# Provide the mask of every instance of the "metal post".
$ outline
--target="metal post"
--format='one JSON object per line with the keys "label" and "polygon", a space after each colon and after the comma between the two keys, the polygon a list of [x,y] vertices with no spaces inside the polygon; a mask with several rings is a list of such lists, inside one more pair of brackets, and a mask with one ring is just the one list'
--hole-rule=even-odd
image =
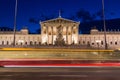
{"label": "metal post", "polygon": [[104,37],[105,45],[105,49],[108,49],[106,37],[106,25],[105,20],[104,7],[104,0],[102,0],[102,7],[103,17],[104,29]]}
{"label": "metal post", "polygon": [[16,37],[15,39],[16,29],[16,23],[17,11],[17,0],[16,1],[15,7],[15,11],[14,22],[14,33],[13,42],[13,46],[15,46],[15,43],[16,39],[15,41]]}

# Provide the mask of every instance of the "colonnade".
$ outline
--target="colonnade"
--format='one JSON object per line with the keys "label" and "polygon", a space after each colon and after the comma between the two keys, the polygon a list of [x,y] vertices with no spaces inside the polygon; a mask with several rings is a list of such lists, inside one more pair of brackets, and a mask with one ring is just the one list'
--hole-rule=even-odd
{"label": "colonnade", "polygon": [[[62,35],[65,42],[65,44],[71,45],[69,44],[77,43],[77,41],[75,41],[78,34],[78,29],[76,27],[72,26],[61,26],[62,28]],[[43,43],[52,44],[54,45],[54,43],[57,37],[57,27],[59,26],[46,26],[41,29],[43,29],[41,34],[42,36],[42,38],[46,37],[44,40],[43,38],[44,41],[41,43],[45,44]],[[45,34],[45,32],[46,32],[46,33]],[[46,35],[47,36],[45,36],[45,35]],[[45,40],[45,39],[46,39],[47,40]]]}

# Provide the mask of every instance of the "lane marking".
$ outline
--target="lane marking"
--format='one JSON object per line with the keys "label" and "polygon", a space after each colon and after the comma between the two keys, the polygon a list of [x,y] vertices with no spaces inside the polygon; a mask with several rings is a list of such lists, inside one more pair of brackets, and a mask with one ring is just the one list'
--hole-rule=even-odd
{"label": "lane marking", "polygon": [[88,77],[88,75],[68,75],[64,74],[64,75],[57,74],[55,75],[49,75],[47,76],[52,76],[55,77],[53,76],[58,77]]}

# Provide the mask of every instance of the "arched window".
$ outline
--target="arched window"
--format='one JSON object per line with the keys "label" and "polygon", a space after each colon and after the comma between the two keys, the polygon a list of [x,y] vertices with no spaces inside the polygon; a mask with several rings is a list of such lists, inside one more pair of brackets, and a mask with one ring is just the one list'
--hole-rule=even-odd
{"label": "arched window", "polygon": [[85,41],[83,41],[83,44],[85,44]]}
{"label": "arched window", "polygon": [[91,44],[94,45],[94,43]]}
{"label": "arched window", "polygon": [[25,42],[25,45],[27,45],[27,42]]}
{"label": "arched window", "polygon": [[115,42],[115,45],[117,45],[117,42]]}
{"label": "arched window", "polygon": [[7,40],[7,45],[9,45],[9,42]]}
{"label": "arched window", "polygon": [[49,32],[49,35],[51,35],[51,32]]}
{"label": "arched window", "polygon": [[4,45],[4,41],[2,41],[2,45]]}
{"label": "arched window", "polygon": [[20,44],[21,45],[23,45],[22,41]]}
{"label": "arched window", "polygon": [[34,44],[37,45],[37,42],[35,40]]}
{"label": "arched window", "polygon": [[70,31],[68,34],[69,35],[71,35]]}
{"label": "arched window", "polygon": [[46,30],[44,30],[43,33],[46,34]]}
{"label": "arched window", "polygon": [[41,45],[41,42],[39,42],[39,45]]}
{"label": "arched window", "polygon": [[90,46],[90,42],[88,40],[87,44],[88,48]]}
{"label": "arched window", "polygon": [[34,42],[30,41],[30,45],[34,44],[32,43]]}
{"label": "arched window", "polygon": [[112,45],[112,42],[109,43]]}
{"label": "arched window", "polygon": [[101,45],[103,45],[103,41],[101,41]]}

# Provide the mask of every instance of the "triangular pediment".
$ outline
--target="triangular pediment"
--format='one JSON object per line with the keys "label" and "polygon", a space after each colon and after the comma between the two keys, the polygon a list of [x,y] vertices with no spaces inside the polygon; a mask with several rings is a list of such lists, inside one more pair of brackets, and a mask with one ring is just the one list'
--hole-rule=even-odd
{"label": "triangular pediment", "polygon": [[78,22],[68,19],[58,17],[58,18],[47,20],[42,22],[42,23],[46,23],[55,22],[67,22],[74,23],[78,23]]}

